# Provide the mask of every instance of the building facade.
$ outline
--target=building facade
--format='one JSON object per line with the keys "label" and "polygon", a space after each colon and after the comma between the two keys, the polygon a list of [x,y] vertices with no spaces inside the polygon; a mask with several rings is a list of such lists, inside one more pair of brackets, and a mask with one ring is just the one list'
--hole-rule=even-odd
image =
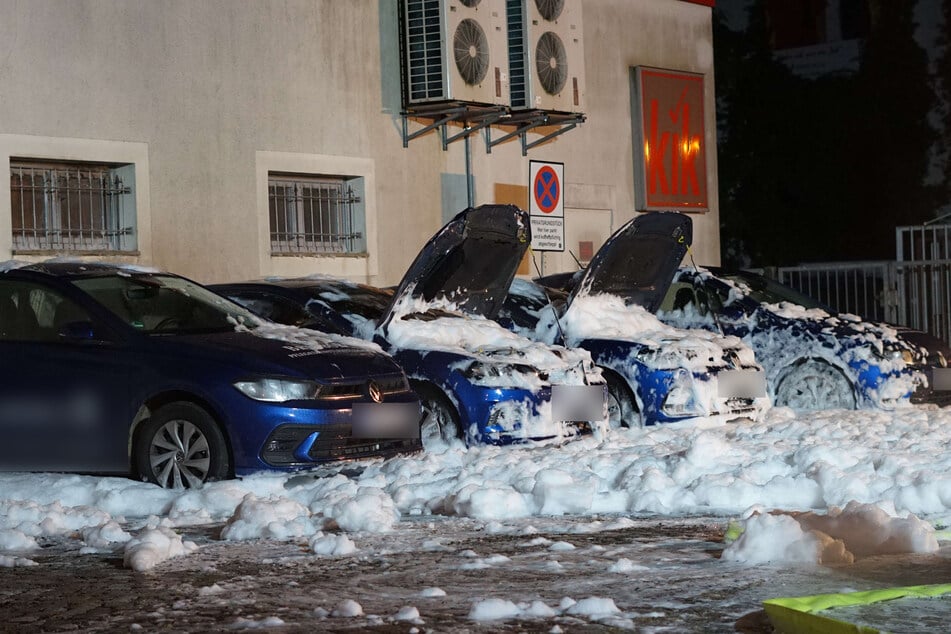
{"label": "building facade", "polygon": [[[694,214],[694,253],[697,263],[718,264],[719,246],[711,4],[710,0],[566,0],[579,20],[576,38],[583,43],[582,123],[574,127],[542,126],[518,134],[507,118],[467,135],[467,121],[431,128],[434,118],[405,116],[401,38],[405,6],[395,0],[149,0],[0,0],[0,190],[10,194],[0,196],[0,259],[37,260],[60,256],[127,262],[171,270],[205,282],[324,273],[383,285],[397,282],[423,243],[447,218],[470,203],[513,202],[528,206],[530,160],[561,164],[565,252],[537,253],[536,264],[545,273],[569,269],[635,213],[646,182],[635,177],[638,143],[653,139],[641,130],[632,85],[637,67],[675,71],[700,80],[700,135],[690,141],[703,158],[704,206]],[[689,144],[675,135],[669,144]]]}

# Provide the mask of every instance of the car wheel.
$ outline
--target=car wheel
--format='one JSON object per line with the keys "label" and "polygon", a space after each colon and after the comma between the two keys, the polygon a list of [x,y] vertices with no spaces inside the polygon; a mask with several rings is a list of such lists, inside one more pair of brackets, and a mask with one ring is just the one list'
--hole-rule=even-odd
{"label": "car wheel", "polygon": [[628,387],[620,377],[608,374],[606,376],[608,391],[608,418],[610,429],[616,429],[623,427],[640,426],[640,419],[638,411],[633,395]]}
{"label": "car wheel", "polygon": [[855,395],[851,383],[839,369],[824,361],[809,359],[798,362],[787,369],[776,390],[775,405],[786,406],[796,410],[803,411],[822,409],[855,409],[856,405]]}
{"label": "car wheel", "polygon": [[229,478],[231,465],[226,442],[219,427],[209,414],[199,406],[186,402],[176,402],[159,407],[148,420],[144,422],[136,435],[134,456],[137,474],[140,478],[167,488],[196,488],[209,481]]}
{"label": "car wheel", "polygon": [[445,444],[462,437],[458,413],[447,397],[435,388],[427,386],[416,386],[415,389],[419,395],[424,413],[420,425],[420,435],[424,448],[429,448],[437,444]]}

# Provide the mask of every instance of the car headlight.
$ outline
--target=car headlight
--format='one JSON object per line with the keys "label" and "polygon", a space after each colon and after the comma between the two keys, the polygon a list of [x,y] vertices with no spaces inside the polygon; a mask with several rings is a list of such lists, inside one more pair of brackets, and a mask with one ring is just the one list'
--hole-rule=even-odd
{"label": "car headlight", "polygon": [[488,387],[514,387],[524,384],[526,380],[524,377],[529,377],[529,381],[541,380],[546,382],[549,376],[548,372],[525,364],[513,363],[495,363],[479,361],[475,361],[462,371],[463,376],[473,384]]}
{"label": "car headlight", "polygon": [[936,367],[944,368],[948,368],[948,361],[944,355],[940,350],[935,350],[929,357],[929,364]]}
{"label": "car headlight", "polygon": [[314,381],[304,380],[272,378],[261,378],[256,380],[246,381],[240,381],[233,384],[235,388],[250,398],[260,401],[269,402],[283,402],[295,400],[310,400],[318,398],[320,391],[320,385]]}
{"label": "car headlight", "polygon": [[674,369],[686,367],[687,360],[681,352],[665,348],[641,348],[636,355],[637,359],[647,366],[652,368],[663,369]]}
{"label": "car headlight", "polygon": [[500,368],[495,364],[479,362],[474,362],[467,367],[462,373],[466,378],[471,380],[482,381],[489,378],[494,378],[502,376]]}
{"label": "car headlight", "polygon": [[880,353],[876,347],[872,348],[876,355],[887,360],[901,360],[908,364],[914,364],[916,361],[915,355],[910,349],[891,344],[886,344]]}

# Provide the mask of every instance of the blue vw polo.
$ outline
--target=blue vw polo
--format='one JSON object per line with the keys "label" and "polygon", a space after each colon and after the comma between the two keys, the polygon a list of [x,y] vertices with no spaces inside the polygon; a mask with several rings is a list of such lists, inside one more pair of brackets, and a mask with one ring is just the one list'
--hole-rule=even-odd
{"label": "blue vw polo", "polygon": [[299,470],[335,460],[382,456],[419,451],[420,404],[402,371],[389,356],[367,342],[265,323],[245,309],[184,278],[172,274],[98,264],[46,263],[19,267],[7,266],[0,274],[0,428],[0,468],[7,470],[45,470],[129,474],[168,487],[193,487],[208,481],[265,470]]}

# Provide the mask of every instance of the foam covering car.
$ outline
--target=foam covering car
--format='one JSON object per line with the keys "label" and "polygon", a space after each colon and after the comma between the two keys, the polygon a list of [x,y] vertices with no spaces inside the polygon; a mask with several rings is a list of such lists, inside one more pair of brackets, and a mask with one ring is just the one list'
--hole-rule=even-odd
{"label": "foam covering car", "polygon": [[895,328],[884,324],[866,321],[855,315],[835,313],[805,295],[755,273],[710,267],[683,267],[678,272],[658,312],[659,319],[674,326],[704,328],[740,337],[752,346],[765,369],[770,393],[776,404],[803,410],[834,408],[893,408],[909,404],[914,392],[927,384],[922,370],[928,360],[918,347],[903,339]]}
{"label": "foam covering car", "polygon": [[620,228],[596,253],[588,267],[574,276],[566,274],[557,277],[562,284],[575,280],[568,295],[525,280],[515,280],[498,320],[507,327],[542,341],[564,341],[568,346],[587,350],[604,373],[609,388],[611,425],[650,425],[707,417],[729,420],[759,417],[770,405],[765,389],[763,374],[751,349],[736,337],[725,337],[703,330],[681,330],[661,324],[650,311],[660,302],[692,238],[691,218],[682,214],[656,212],[639,216]]}

